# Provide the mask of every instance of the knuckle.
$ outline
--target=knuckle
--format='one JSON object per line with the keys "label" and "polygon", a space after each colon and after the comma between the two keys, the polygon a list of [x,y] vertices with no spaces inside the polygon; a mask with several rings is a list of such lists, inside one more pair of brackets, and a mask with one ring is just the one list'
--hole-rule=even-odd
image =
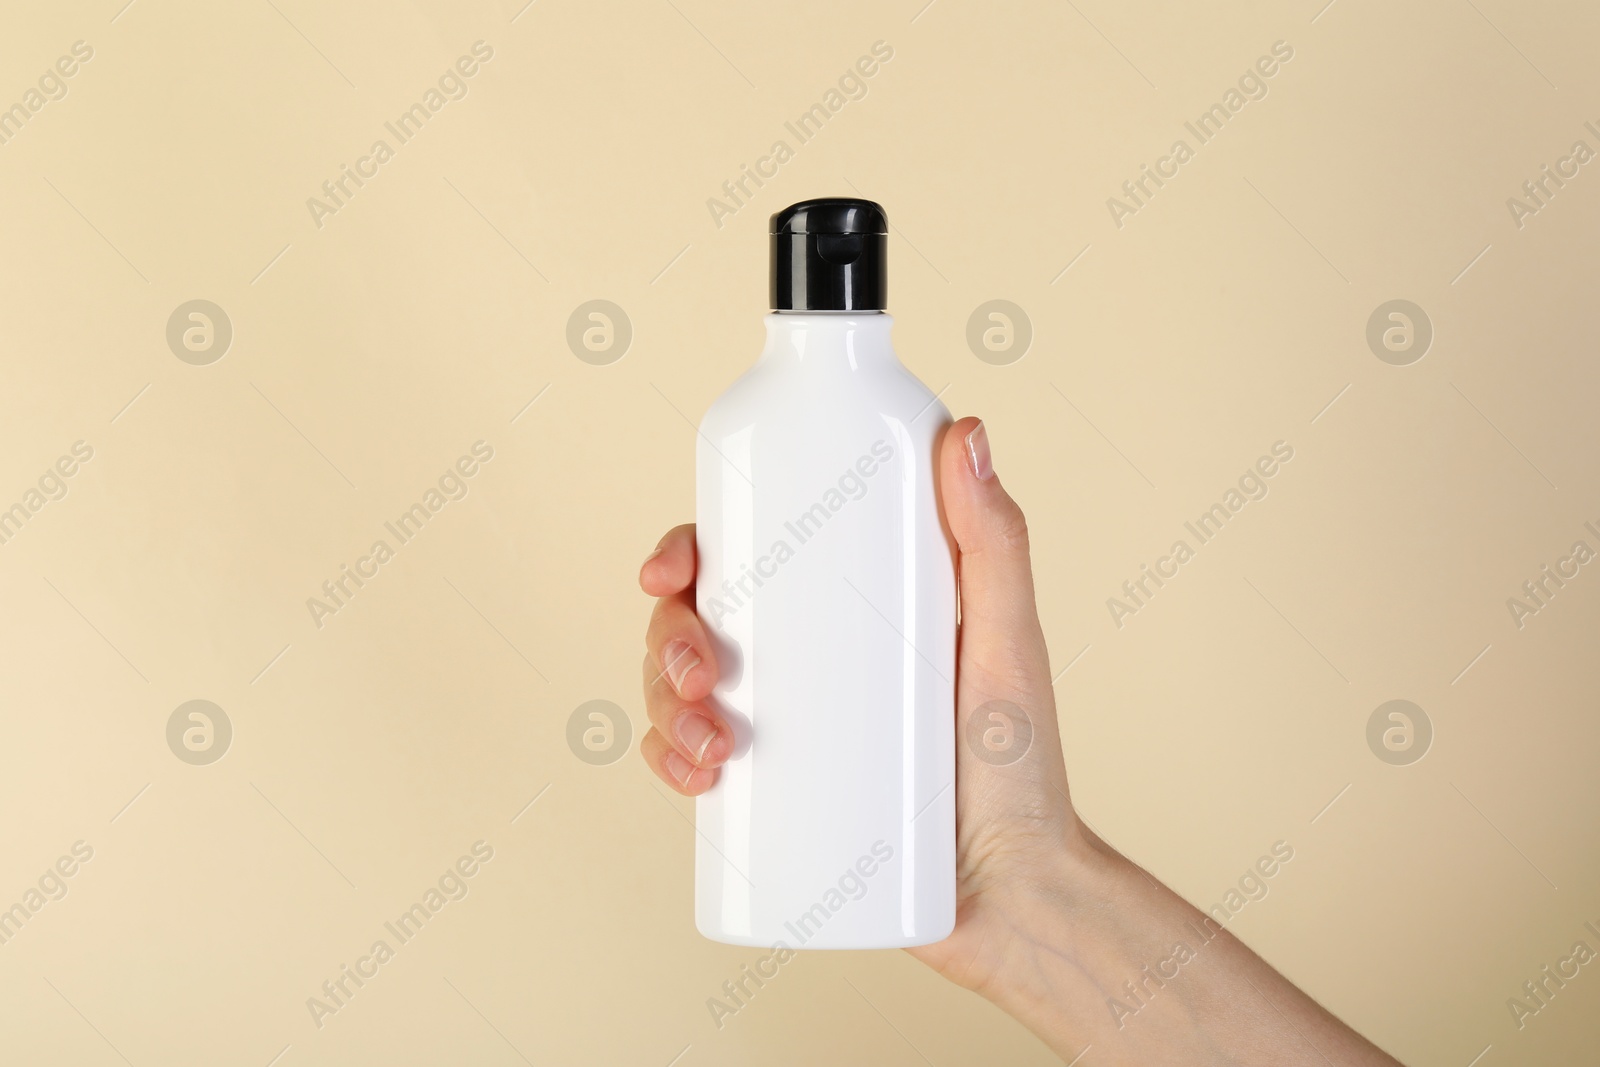
{"label": "knuckle", "polygon": [[1005,551],[1026,555],[1031,547],[1027,520],[1021,509],[1013,504],[997,513],[993,518],[992,533],[995,543]]}

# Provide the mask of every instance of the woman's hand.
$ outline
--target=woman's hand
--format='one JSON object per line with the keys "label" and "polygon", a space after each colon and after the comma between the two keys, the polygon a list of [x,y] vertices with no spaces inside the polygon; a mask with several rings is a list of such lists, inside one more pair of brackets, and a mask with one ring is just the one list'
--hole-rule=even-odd
{"label": "woman's hand", "polygon": [[694,796],[707,790],[716,780],[716,769],[732,752],[732,730],[706,702],[717,680],[717,666],[711,644],[695,609],[696,547],[692,523],[670,529],[640,568],[640,585],[646,593],[658,598],[646,632],[647,651],[642,665],[646,708],[651,727],[639,745],[642,756],[664,782],[683,795]]}
{"label": "woman's hand", "polygon": [[[1097,1050],[1084,1066],[1120,1063],[1322,1064],[1324,1055],[1342,1055],[1341,1064],[1394,1063],[1315,1004],[1225,931],[1105,844],[1079,821],[1070,801],[1046,647],[1035,604],[1027,529],[1022,512],[995,476],[985,426],[970,417],[951,425],[941,442],[938,471],[944,516],[957,544],[961,616],[956,687],[957,924],[946,941],[908,950],[949,979],[982,994],[1031,1028],[1066,1060]],[[640,752],[661,779],[684,796],[706,791],[732,750],[732,731],[706,702],[718,677],[714,652],[694,609],[695,545],[692,525],[671,530],[641,567],[640,585],[658,599],[646,635],[644,690],[651,725]],[[1017,750],[978,752],[966,739],[992,727],[1010,735]],[[1149,974],[1181,942],[1194,959],[1166,980]]]}

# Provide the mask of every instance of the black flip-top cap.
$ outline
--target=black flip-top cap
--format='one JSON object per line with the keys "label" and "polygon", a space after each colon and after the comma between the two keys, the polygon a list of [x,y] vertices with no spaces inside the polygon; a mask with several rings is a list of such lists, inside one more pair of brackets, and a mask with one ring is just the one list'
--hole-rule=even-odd
{"label": "black flip-top cap", "polygon": [[883,311],[886,307],[886,214],[881,206],[868,200],[849,198],[821,198],[796,203],[771,216],[770,307],[779,311]]}

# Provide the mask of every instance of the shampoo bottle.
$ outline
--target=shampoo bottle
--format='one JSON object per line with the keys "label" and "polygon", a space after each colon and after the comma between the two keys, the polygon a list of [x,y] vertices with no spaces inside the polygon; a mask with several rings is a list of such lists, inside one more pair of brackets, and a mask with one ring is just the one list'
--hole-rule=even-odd
{"label": "shampoo bottle", "polygon": [[793,949],[904,947],[943,940],[955,922],[954,703],[957,603],[952,544],[941,520],[936,487],[936,447],[951,418],[936,396],[900,363],[891,344],[892,319],[886,312],[886,217],[879,204],[833,197],[794,204],[771,218],[770,307],[760,359],[709,407],[697,442],[697,610],[711,637],[721,677],[710,700],[733,729],[736,747],[714,786],[696,800],[696,922],[703,935],[722,942]]}

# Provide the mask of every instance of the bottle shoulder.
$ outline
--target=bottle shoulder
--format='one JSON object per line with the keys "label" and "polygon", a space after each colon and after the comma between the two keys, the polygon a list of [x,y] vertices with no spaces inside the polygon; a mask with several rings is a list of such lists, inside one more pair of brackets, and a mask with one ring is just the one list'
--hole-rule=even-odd
{"label": "bottle shoulder", "polygon": [[700,431],[710,437],[742,432],[756,425],[778,427],[798,422],[887,419],[937,427],[951,418],[936,394],[897,359],[878,360],[869,365],[820,371],[764,359],[757,362],[712,401],[700,423]]}

